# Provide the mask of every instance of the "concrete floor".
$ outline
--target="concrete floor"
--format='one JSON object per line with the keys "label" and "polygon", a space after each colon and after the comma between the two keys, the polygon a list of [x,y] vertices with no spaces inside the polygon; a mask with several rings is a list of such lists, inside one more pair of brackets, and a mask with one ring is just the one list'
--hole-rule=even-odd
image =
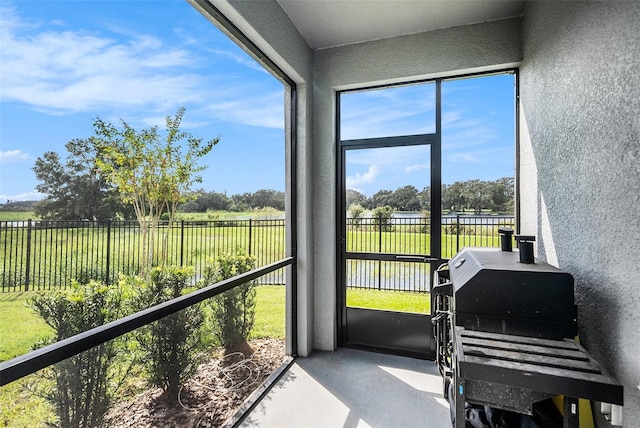
{"label": "concrete floor", "polygon": [[244,427],[390,427],[407,427],[450,428],[449,406],[442,396],[442,382],[434,362],[349,349],[339,349],[334,352],[314,352],[310,358],[298,358],[288,370],[239,426]]}

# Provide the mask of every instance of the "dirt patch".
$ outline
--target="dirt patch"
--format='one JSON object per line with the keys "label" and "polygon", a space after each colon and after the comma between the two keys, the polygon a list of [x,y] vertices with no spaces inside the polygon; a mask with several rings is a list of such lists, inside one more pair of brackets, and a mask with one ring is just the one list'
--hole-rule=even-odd
{"label": "dirt patch", "polygon": [[244,358],[236,354],[225,355],[222,349],[216,351],[210,361],[200,365],[194,377],[184,386],[179,395],[177,404],[167,398],[159,388],[150,389],[129,400],[119,403],[106,415],[104,427],[175,428],[218,427],[232,416],[254,390],[259,387],[270,374],[281,365],[285,357],[285,346],[283,340],[263,339],[248,342],[254,353],[250,358]]}

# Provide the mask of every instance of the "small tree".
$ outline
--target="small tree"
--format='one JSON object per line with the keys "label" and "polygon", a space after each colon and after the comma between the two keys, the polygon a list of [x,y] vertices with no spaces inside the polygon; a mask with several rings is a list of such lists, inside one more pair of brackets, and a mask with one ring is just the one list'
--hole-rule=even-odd
{"label": "small tree", "polygon": [[365,212],[365,208],[361,205],[357,204],[353,204],[349,206],[348,211],[349,216],[352,220],[352,224],[357,225],[361,224],[362,216]]}
{"label": "small tree", "polygon": [[[143,353],[143,360],[146,366],[150,382],[155,386],[161,387],[170,401],[177,402],[180,388],[188,378],[192,376],[201,360],[203,347],[200,331],[204,321],[204,315],[199,305],[194,305],[143,327],[137,338]],[[138,293],[134,298],[134,305],[137,310],[142,310],[154,305],[182,296],[190,284],[190,279],[193,275],[193,268],[170,267],[154,268],[150,271],[150,282],[140,277],[123,277],[121,281],[131,284]]]}
{"label": "small tree", "polygon": [[[255,313],[255,280],[243,284],[216,296],[210,299],[212,311],[213,332],[220,343],[229,352],[248,348],[247,340],[253,326]],[[207,286],[238,275],[251,270],[255,267],[255,257],[241,254],[225,254],[214,259],[209,265],[205,267],[203,281]]]}
{"label": "small tree", "polygon": [[388,206],[380,206],[374,209],[372,214],[373,218],[377,220],[377,223],[382,231],[392,231],[392,225],[391,221],[392,217],[393,209],[392,207],[387,205]]}
{"label": "small tree", "polygon": [[[157,227],[163,212],[168,212],[168,226],[165,230],[162,249],[161,266],[166,262],[168,236],[178,205],[192,195],[191,186],[202,181],[198,174],[206,167],[198,165],[198,160],[210,152],[219,141],[219,137],[203,143],[202,139],[193,137],[190,133],[179,130],[185,109],[181,106],[174,117],[166,116],[166,136],[161,136],[157,126],[137,131],[122,119],[122,130],[97,118],[94,123],[95,136],[94,140],[99,151],[97,166],[105,175],[106,179],[117,187],[123,200],[133,205],[141,230],[141,242],[149,242],[149,246],[143,245],[143,266],[146,270],[152,266],[155,234],[149,232]],[[183,141],[188,143],[185,151],[179,143]]]}
{"label": "small tree", "polygon": [[[52,369],[55,388],[44,392],[44,397],[54,405],[59,419],[60,427],[92,427],[99,426],[125,374],[113,369],[113,363],[124,348],[117,340],[104,343],[54,365]],[[30,305],[56,333],[55,341],[59,341],[116,319],[123,315],[122,310],[123,295],[120,289],[106,286],[94,280],[83,286],[74,280],[72,292],[55,291],[37,295],[31,300]]]}

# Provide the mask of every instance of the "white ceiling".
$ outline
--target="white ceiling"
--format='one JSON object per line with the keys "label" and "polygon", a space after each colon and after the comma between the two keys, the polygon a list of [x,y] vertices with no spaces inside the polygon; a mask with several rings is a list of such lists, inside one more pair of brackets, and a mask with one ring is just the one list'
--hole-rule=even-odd
{"label": "white ceiling", "polygon": [[500,19],[522,15],[526,0],[342,0],[277,0],[312,49],[319,49],[403,35]]}

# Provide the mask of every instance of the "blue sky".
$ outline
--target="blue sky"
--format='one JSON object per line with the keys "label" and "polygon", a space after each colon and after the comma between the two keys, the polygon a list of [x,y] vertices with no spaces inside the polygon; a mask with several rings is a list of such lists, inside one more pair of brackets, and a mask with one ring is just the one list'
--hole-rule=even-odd
{"label": "blue sky", "polygon": [[[31,169],[36,159],[49,149],[66,156],[64,145],[71,139],[91,137],[94,118],[115,122],[122,118],[137,129],[164,124],[164,116],[173,115],[179,106],[187,107],[182,128],[206,140],[220,135],[221,141],[203,161],[208,167],[203,173],[203,188],[233,194],[268,188],[284,190],[284,137],[283,86],[185,1],[24,1],[2,1],[0,9],[0,201],[41,199],[35,190],[37,182]],[[501,76],[446,82],[443,88],[443,183],[476,178],[487,180],[513,175],[513,76]],[[380,91],[347,94],[343,106],[343,139],[433,132],[434,85],[420,85]],[[409,148],[389,156],[363,153],[348,169],[353,187],[369,195],[382,188],[395,190],[397,184],[428,185],[428,159]]]}
{"label": "blue sky", "polygon": [[187,108],[182,128],[206,140],[220,135],[221,141],[203,161],[209,167],[203,174],[203,188],[233,194],[265,188],[284,189],[284,137],[283,86],[185,1],[3,1],[1,5],[0,146],[0,200],[38,199],[35,189],[37,182],[31,169],[36,158],[49,149],[67,155],[64,146],[70,139],[91,137],[93,120],[98,116],[104,120],[116,122],[121,118],[140,130],[158,123],[163,130],[164,118],[175,113],[179,106]]}
{"label": "blue sky", "polygon": [[[514,76],[509,73],[491,76],[445,81],[442,86],[442,182],[446,184],[473,179],[490,180],[514,176]],[[423,84],[343,94],[341,101],[341,139],[352,139],[435,133],[435,83]],[[355,151],[347,153],[347,186],[369,196],[381,189],[393,190],[406,185],[414,185],[419,191],[429,185],[430,167],[429,150],[424,147],[411,147]]]}

